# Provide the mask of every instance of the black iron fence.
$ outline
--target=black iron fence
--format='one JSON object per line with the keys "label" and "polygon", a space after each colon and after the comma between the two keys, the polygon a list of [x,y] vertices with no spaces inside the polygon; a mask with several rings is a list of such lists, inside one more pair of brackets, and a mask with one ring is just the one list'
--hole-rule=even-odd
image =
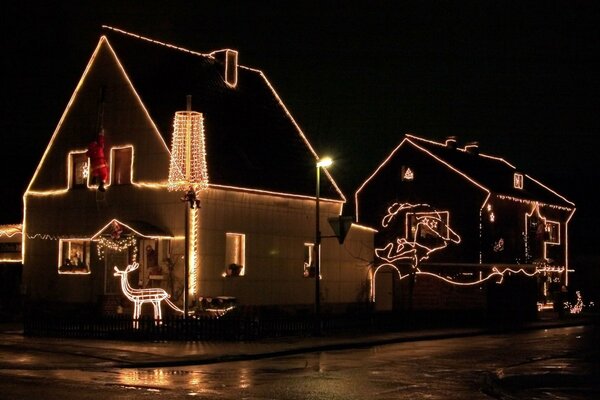
{"label": "black iron fence", "polygon": [[129,340],[189,340],[193,341],[206,340],[251,340],[265,338],[297,336],[308,336],[316,334],[343,334],[406,330],[444,325],[471,324],[473,320],[455,316],[451,318],[422,314],[417,317],[396,313],[365,313],[321,316],[318,322],[312,314],[299,315],[248,316],[244,315],[207,316],[184,318],[180,316],[169,316],[157,322],[150,316],[135,320],[126,315],[104,316],[87,316],[83,315],[63,316],[31,315],[25,317],[23,323],[25,336],[87,338]]}

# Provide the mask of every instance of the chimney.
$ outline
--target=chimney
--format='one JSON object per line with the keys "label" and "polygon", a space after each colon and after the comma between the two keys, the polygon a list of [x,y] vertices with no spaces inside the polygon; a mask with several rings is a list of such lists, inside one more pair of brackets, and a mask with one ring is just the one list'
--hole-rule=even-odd
{"label": "chimney", "polygon": [[223,49],[211,53],[217,61],[218,61],[222,68],[221,73],[226,84],[231,87],[235,87],[237,84],[238,55],[237,51],[229,49]]}
{"label": "chimney", "polygon": [[445,146],[450,149],[456,149],[457,145],[457,137],[455,136],[448,136],[445,141]]}
{"label": "chimney", "polygon": [[473,141],[466,144],[464,148],[465,151],[471,154],[479,154],[479,145],[477,141]]}

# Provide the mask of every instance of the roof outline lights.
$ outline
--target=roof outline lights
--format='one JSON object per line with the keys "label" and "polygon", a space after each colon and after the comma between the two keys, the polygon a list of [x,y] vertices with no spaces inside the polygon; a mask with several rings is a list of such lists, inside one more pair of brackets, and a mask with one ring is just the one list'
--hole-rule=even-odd
{"label": "roof outline lights", "polygon": [[164,42],[153,39],[140,35],[107,25],[102,25],[102,28],[114,31],[119,33],[155,44],[181,51],[196,55],[202,56],[215,59],[212,53],[203,53],[191,50],[178,46]]}
{"label": "roof outline lights", "polygon": [[[264,73],[264,72],[258,69],[247,67],[242,65],[238,65],[238,68],[242,68],[259,74],[265,82],[290,120],[293,124],[302,139],[315,158],[315,163],[319,159],[318,155],[306,137],[303,131],[293,117],[272,85]],[[139,35],[115,27],[104,25],[102,27],[113,31],[152,43],[188,53],[191,54],[215,59],[214,54],[216,51],[209,53],[203,53],[194,51]],[[324,169],[325,174],[345,203],[347,199],[327,169]],[[163,144],[168,148],[168,147],[163,140]]]}
{"label": "roof outline lights", "polygon": [[364,187],[383,167],[393,156],[399,149],[407,140],[406,136],[392,151],[384,161],[380,163],[373,173],[362,183],[355,193],[355,216],[357,221],[359,221],[358,202],[358,194]]}
{"label": "roof outline lights", "polygon": [[543,184],[537,180],[526,174],[524,174],[527,178],[533,181],[537,184],[541,186],[545,189],[549,191],[562,199],[573,206],[575,206],[575,204],[567,199],[566,198],[547,186]]}
{"label": "roof outline lights", "polygon": [[[68,192],[68,187],[62,189],[47,191],[33,191],[31,188],[39,173],[40,169],[54,144],[57,136],[78,95],[80,90],[92,67],[96,60],[102,46],[106,45],[109,49],[124,77],[138,101],[152,127],[154,128],[154,132],[170,156],[170,151],[144,104],[139,96],[116,54],[105,36],[102,36],[99,41],[78,83],[76,88],[67,105],[64,111],[45,151],[31,179],[25,192],[24,197],[30,194],[41,195],[63,193]],[[140,185],[148,186],[148,183],[140,183]]]}
{"label": "roof outline lights", "polygon": [[120,221],[116,218],[113,218],[106,224],[88,239],[90,240],[94,240],[100,236],[102,232],[114,223],[118,224],[125,227],[138,236],[145,238],[152,239],[172,239],[174,236],[156,235],[146,235],[133,228],[129,225]]}
{"label": "roof outline lights", "polygon": [[[527,174],[523,174],[524,177],[526,177],[550,192],[564,200],[566,202],[574,206],[576,205],[567,199],[563,196],[551,188],[532,177]],[[481,153],[476,154],[482,157],[491,159],[502,162],[516,171],[517,168],[505,159],[501,157],[493,156],[487,154]],[[410,134],[406,134],[407,137],[413,138],[439,146],[444,147],[443,143],[440,143],[430,140],[418,137]],[[466,150],[458,148],[459,151],[466,152]]]}
{"label": "roof outline lights", "polygon": [[429,140],[420,138],[413,135],[406,134],[404,139],[401,142],[379,166],[359,188],[355,194],[355,210],[357,221],[359,220],[358,205],[358,194],[363,188],[393,156],[405,142],[408,142],[418,149],[424,152],[448,168],[454,171],[473,184],[488,193],[488,197],[491,191],[462,172],[424,148],[420,146],[411,139],[416,139],[437,145],[442,146],[442,144]]}
{"label": "roof outline lights", "polygon": [[[298,133],[303,141],[315,158],[315,163],[320,159],[318,155],[308,140],[306,136],[303,131],[295,120],[274,88],[264,73],[260,70],[253,68],[243,66],[239,64],[239,67],[259,74],[272,92],[275,97],[287,116],[295,127]],[[328,168],[323,168],[322,170],[328,178],[329,180],[345,203],[347,199],[345,196],[327,169]]]}

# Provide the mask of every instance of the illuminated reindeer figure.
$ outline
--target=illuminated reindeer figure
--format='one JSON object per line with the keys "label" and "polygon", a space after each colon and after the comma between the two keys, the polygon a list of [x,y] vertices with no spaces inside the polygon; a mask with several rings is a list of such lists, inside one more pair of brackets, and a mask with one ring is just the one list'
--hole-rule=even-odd
{"label": "illuminated reindeer figure", "polygon": [[[382,248],[375,249],[376,256],[384,260],[389,263],[404,259],[411,260],[411,266],[416,269],[420,262],[429,258],[430,254],[447,247],[449,242],[459,243],[461,239],[446,223],[439,212],[432,209],[429,205],[425,204],[394,203],[388,210],[388,214],[383,218],[382,226],[387,227],[391,221],[395,218],[398,213],[416,209],[424,209],[427,211],[411,212],[412,216],[417,223],[412,226],[409,234],[409,222],[406,223],[406,228],[405,237],[397,238],[395,245],[392,241]],[[418,242],[424,229],[430,237],[426,244]],[[444,236],[442,232],[446,233]]]}
{"label": "illuminated reindeer figure", "polygon": [[179,312],[185,312],[179,308],[169,299],[170,295],[162,288],[151,288],[135,289],[130,286],[127,276],[130,272],[136,270],[140,265],[136,262],[127,266],[125,270],[119,270],[115,265],[114,270],[114,276],[120,276],[122,292],[128,299],[134,303],[133,319],[138,321],[141,311],[141,306],[145,303],[151,303],[154,308],[154,316],[155,320],[160,321],[162,318],[161,303],[164,300],[170,307]]}

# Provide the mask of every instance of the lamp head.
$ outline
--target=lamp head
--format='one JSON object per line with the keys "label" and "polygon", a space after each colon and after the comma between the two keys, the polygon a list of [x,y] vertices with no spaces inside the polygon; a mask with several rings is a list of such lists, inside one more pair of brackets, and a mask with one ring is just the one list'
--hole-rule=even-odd
{"label": "lamp head", "polygon": [[327,167],[331,165],[332,165],[333,161],[331,158],[327,157],[326,157],[319,160],[316,165],[318,167]]}

